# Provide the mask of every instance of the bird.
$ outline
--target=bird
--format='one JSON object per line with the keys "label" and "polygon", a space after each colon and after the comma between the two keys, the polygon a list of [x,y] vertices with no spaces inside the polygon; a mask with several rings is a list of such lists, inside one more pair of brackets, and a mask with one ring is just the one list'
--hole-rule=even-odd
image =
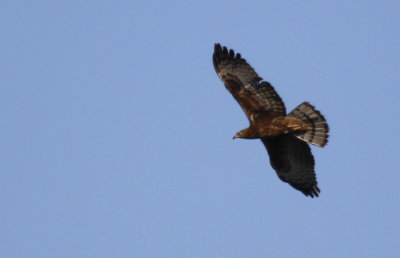
{"label": "bird", "polygon": [[284,102],[269,82],[263,80],[241,55],[233,50],[216,43],[214,47],[214,52],[212,58],[215,71],[227,89],[242,108],[250,123],[248,128],[238,131],[232,138],[253,139],[260,139],[266,149],[270,159],[270,163],[280,179],[305,195],[313,198],[318,197],[320,193],[314,168],[315,162],[309,144],[321,147],[327,145],[329,134],[329,126],[324,116],[308,102],[303,102],[287,114]]}

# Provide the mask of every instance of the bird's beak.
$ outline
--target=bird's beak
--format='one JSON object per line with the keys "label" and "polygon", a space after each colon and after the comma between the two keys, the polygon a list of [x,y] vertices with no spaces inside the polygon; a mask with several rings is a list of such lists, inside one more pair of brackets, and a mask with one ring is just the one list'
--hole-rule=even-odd
{"label": "bird's beak", "polygon": [[238,135],[234,135],[233,138],[233,140],[239,137],[236,136]]}

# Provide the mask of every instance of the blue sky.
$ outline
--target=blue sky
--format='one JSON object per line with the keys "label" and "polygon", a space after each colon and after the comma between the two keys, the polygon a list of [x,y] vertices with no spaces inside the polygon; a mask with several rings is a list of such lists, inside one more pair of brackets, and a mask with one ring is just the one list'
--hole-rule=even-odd
{"label": "blue sky", "polygon": [[[396,1],[98,1],[5,1],[0,2],[0,61],[2,93],[0,97],[1,122],[0,173],[0,257],[399,257],[400,207],[398,147],[400,80],[400,4]],[[270,166],[266,151],[259,140],[232,140],[233,134],[249,125],[245,115],[215,74],[211,60],[214,42],[218,42],[241,53],[264,79],[271,82],[290,110],[304,101],[309,101],[325,115],[331,128],[330,141],[325,148],[312,148],[316,161],[316,170],[321,193],[318,199],[307,198],[279,180]]]}

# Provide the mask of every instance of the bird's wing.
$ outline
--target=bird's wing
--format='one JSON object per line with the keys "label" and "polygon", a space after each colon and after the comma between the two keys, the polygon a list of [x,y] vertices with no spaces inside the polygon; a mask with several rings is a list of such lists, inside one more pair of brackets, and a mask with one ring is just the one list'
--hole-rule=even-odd
{"label": "bird's wing", "polygon": [[238,52],[235,56],[234,50],[229,50],[219,44],[215,44],[213,58],[214,67],[218,75],[227,88],[238,102],[246,114],[249,120],[251,121],[251,114],[256,111],[262,111],[271,114],[282,115],[286,114],[285,106],[280,97],[269,82],[263,81],[254,70]]}
{"label": "bird's wing", "polygon": [[311,150],[307,143],[290,134],[284,134],[274,137],[266,137],[261,139],[267,150],[270,158],[271,165],[274,169],[281,180],[290,184],[291,186],[300,191],[307,196],[314,197],[318,197],[320,190],[317,185],[316,176],[314,169],[314,158],[311,152]]}

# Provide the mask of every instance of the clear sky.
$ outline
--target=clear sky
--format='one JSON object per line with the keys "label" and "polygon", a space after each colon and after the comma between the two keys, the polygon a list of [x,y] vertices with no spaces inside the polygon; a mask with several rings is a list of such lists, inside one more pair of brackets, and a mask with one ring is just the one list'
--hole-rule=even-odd
{"label": "clear sky", "polygon": [[[399,103],[400,91],[400,5],[398,1],[218,1],[20,1],[2,0],[0,4],[0,85],[1,142],[0,147],[0,257],[399,257],[400,229]],[[233,134],[249,125],[245,115],[214,72],[211,57],[215,41],[241,53],[263,78],[271,82],[284,101],[289,111],[302,102],[309,101],[326,116],[331,129],[330,140],[325,148],[312,147],[321,194],[317,199],[308,198],[279,180],[270,165],[266,150],[259,140],[232,140]]]}

